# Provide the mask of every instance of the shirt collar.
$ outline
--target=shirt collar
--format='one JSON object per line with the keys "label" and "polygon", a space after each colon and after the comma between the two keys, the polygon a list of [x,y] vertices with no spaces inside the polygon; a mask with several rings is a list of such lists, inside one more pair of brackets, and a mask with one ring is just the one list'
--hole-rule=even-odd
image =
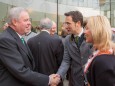
{"label": "shirt collar", "polygon": [[79,34],[74,36],[74,37],[79,36],[80,38],[83,33],[83,27],[82,30]]}
{"label": "shirt collar", "polygon": [[50,35],[50,32],[46,30],[40,30],[43,31],[48,32]]}
{"label": "shirt collar", "polygon": [[23,37],[16,32],[20,39],[21,38]]}
{"label": "shirt collar", "polygon": [[30,31],[27,33],[24,34],[27,36],[32,32]]}

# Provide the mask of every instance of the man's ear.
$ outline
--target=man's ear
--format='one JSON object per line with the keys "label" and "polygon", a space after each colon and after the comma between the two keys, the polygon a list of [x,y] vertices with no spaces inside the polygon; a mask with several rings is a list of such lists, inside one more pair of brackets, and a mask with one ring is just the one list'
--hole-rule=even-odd
{"label": "man's ear", "polygon": [[17,21],[18,20],[14,19],[13,18],[12,23],[15,27],[17,25]]}
{"label": "man's ear", "polygon": [[78,26],[81,26],[81,22],[79,21],[77,22]]}
{"label": "man's ear", "polygon": [[79,21],[75,23],[75,27],[80,28],[81,28],[81,22]]}

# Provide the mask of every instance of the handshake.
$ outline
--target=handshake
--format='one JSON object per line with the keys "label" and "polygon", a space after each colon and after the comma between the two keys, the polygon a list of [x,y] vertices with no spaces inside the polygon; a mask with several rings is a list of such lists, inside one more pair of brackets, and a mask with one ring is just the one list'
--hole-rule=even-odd
{"label": "handshake", "polygon": [[58,74],[51,74],[49,77],[49,85],[52,86],[56,86],[60,83],[61,79],[60,75]]}

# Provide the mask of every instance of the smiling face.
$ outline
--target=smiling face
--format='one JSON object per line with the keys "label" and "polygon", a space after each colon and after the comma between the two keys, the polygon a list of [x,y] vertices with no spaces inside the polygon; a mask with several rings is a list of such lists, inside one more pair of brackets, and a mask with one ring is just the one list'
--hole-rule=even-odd
{"label": "smiling face", "polygon": [[18,34],[23,35],[29,31],[30,31],[31,28],[31,24],[30,20],[29,15],[26,11],[22,11],[20,14],[20,15],[18,19],[14,19],[13,22],[13,23],[15,26],[15,30]]}
{"label": "smiling face", "polygon": [[104,49],[104,51],[110,49],[111,47],[111,43],[112,39],[111,41],[112,34],[111,31],[112,33],[110,23],[108,19],[106,18],[108,17],[102,16],[92,16],[88,18],[87,24],[86,24],[84,33],[86,38],[86,42],[91,43],[93,44],[93,48],[95,49],[102,50],[103,51]]}
{"label": "smiling face", "polygon": [[52,27],[50,31],[50,34],[53,35],[56,33],[57,27],[56,23],[55,22],[51,22],[53,23]]}

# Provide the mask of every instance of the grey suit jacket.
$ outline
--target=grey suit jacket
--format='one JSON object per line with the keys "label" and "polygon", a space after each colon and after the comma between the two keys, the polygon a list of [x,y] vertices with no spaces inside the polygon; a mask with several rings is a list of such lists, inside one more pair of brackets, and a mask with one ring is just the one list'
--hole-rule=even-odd
{"label": "grey suit jacket", "polygon": [[34,69],[34,61],[30,51],[26,45],[23,45],[23,44],[20,39],[16,32],[11,28],[10,27],[6,29],[0,36],[0,86],[48,86],[49,81],[49,77],[47,76],[33,71]]}
{"label": "grey suit jacket", "polygon": [[63,60],[61,64],[60,68],[59,68],[57,73],[61,75],[62,79],[63,78],[67,71],[70,66],[71,70],[71,78],[70,76],[71,80],[71,86],[83,86],[84,82],[83,72],[82,68],[83,66],[86,62],[88,58],[91,53],[91,45],[85,42],[84,36],[83,35],[82,39],[83,37],[82,42],[79,49],[78,46],[75,44],[73,35],[68,35],[65,39],[64,53]]}
{"label": "grey suit jacket", "polygon": [[33,32],[31,32],[27,35],[25,35],[23,36],[26,42],[31,38],[37,35],[37,33]]}

